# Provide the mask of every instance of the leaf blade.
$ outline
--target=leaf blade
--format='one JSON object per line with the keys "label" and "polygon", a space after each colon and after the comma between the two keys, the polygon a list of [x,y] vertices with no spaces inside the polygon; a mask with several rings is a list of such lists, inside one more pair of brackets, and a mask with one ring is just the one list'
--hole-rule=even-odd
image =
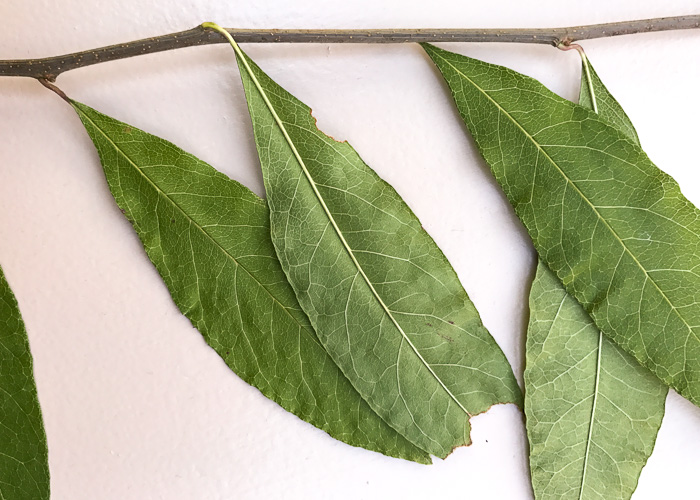
{"label": "leaf blade", "polygon": [[572,296],[568,294],[554,274],[540,261],[530,296],[531,314],[526,342],[525,405],[527,432],[531,448],[530,460],[535,498],[542,499],[577,498],[581,500],[596,498],[629,498],[635,490],[640,473],[652,451],[663,416],[667,387],[634,359],[602,335],[588,315]]}
{"label": "leaf blade", "polygon": [[324,351],[279,267],[269,235],[268,212],[264,201],[243,186],[168,142],[104,115],[74,100],[73,106],[98,150],[109,186],[118,204],[132,223],[149,257],[163,278],[177,306],[202,334],[205,340],[241,378],[289,411],[341,441],[392,456],[429,464],[429,457],[398,434],[374,413],[356,392]]}
{"label": "leaf blade", "polygon": [[[338,143],[318,130],[309,108],[281,88],[235,47],[261,162],[271,217],[272,238],[281,263],[300,301],[328,352],[376,412],[417,445],[438,457],[445,457],[454,447],[468,443],[469,417],[499,402],[520,402],[519,390],[506,359],[481,323],[477,313],[444,256],[396,192],[379,178],[347,143]],[[476,351],[484,355],[478,362],[463,354]],[[440,297],[432,301],[426,290]],[[415,292],[405,292],[415,282]],[[472,377],[472,386],[462,379]]]}
{"label": "leaf blade", "polygon": [[0,498],[15,499],[49,499],[50,477],[48,463],[48,451],[40,406],[33,374],[33,362],[26,330],[16,299],[0,267],[0,481]]}
{"label": "leaf blade", "polygon": [[581,50],[580,54],[582,59],[582,80],[580,89],[579,104],[593,110],[604,120],[608,122],[619,130],[637,145],[641,147],[637,132],[631,121],[616,99],[609,91],[600,79],[585,53]]}
{"label": "leaf blade", "polygon": [[[676,181],[658,169],[632,140],[591,111],[560,98],[534,80],[509,70],[454,54],[429,46],[424,46],[450,84],[459,109],[480,150],[530,234],[540,255],[606,335],[693,403],[700,404],[700,343],[693,318],[700,317],[697,302],[700,278],[690,274],[700,260],[700,213],[681,193]],[[501,125],[495,134],[487,132],[488,121]],[[521,147],[504,151],[497,141]]]}

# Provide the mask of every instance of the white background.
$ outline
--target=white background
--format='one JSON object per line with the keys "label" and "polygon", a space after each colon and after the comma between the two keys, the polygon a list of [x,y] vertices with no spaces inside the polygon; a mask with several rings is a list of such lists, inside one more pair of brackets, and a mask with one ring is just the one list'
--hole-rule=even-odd
{"label": "white background", "polygon": [[[291,415],[236,377],[178,311],[133,231],[110,197],[95,150],[72,109],[33,80],[0,78],[0,261],[18,298],[29,334],[49,444],[52,492],[55,500],[337,498],[438,498],[531,499],[522,413],[513,406],[499,406],[473,420],[473,444],[430,466],[420,466],[345,445]],[[535,256],[530,241],[473,146],[434,67],[417,45],[250,45],[244,48],[271,77],[313,108],[321,129],[339,139],[348,139],[366,161],[402,195],[449,258],[488,327],[522,379],[526,299]],[[1,0],[0,5],[0,59],[50,56],[185,29],[210,20],[227,27],[308,28],[548,27],[700,13],[698,1],[608,0],[595,7],[579,1],[322,1],[173,2],[169,0],[57,1]],[[146,56],[76,70],[59,77],[58,83],[70,96],[130,124],[170,140],[262,194],[262,184],[248,115],[231,48],[220,44]],[[700,30],[631,36],[582,42],[598,73],[630,115],[652,160],[678,180],[688,198],[700,205],[698,118],[700,114]],[[700,466],[700,410],[672,393],[654,454],[642,474],[635,500],[695,497]],[[494,44],[452,44],[445,48],[508,66],[535,77],[567,99],[578,97],[579,55],[545,46]]]}

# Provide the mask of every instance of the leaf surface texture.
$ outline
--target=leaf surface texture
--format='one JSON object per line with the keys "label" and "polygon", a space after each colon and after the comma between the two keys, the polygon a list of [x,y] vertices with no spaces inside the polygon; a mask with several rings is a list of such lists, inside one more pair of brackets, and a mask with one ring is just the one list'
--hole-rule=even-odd
{"label": "leaf surface texture", "polygon": [[425,45],[424,47],[445,77],[461,114],[478,147],[530,235],[541,258],[590,315],[600,330],[674,389],[694,403],[700,402],[700,212],[683,196],[676,182],[653,164],[634,140],[591,110],[558,97],[535,80],[511,70]]}
{"label": "leaf surface texture", "polygon": [[283,269],[326,350],[373,409],[414,444],[441,458],[458,446],[469,444],[469,418],[497,403],[520,402],[521,394],[506,358],[485,328],[448,261],[395,190],[372,171],[347,142],[338,142],[318,130],[310,109],[274,82],[240,51],[238,60],[250,112],[270,210],[271,235]]}
{"label": "leaf surface texture", "polygon": [[236,374],[287,410],[345,443],[421,463],[431,463],[428,455],[405,439],[373,412],[336,366],[320,344],[306,316],[301,310],[280,266],[270,239],[268,210],[264,201],[249,190],[173,144],[104,115],[85,105],[72,103],[98,151],[110,189],[117,203],[132,223],[150,258],[163,278],[177,306]]}
{"label": "leaf surface texture", "polygon": [[26,331],[17,302],[1,268],[0,269],[0,499],[13,500],[49,500],[50,483],[47,442],[33,374],[33,361]]}

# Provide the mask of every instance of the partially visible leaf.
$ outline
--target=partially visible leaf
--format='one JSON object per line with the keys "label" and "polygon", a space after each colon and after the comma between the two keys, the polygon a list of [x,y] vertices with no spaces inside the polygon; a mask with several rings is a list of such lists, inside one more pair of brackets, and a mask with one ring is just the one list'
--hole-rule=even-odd
{"label": "partially visible leaf", "polygon": [[[664,412],[664,405],[668,389],[662,382],[609,340],[598,330],[590,317],[550,270],[540,260],[530,295],[530,318],[526,342],[525,405],[527,431],[530,444],[530,462],[533,488],[537,499],[577,498],[583,500],[598,498],[628,499],[635,489],[640,473],[652,451]],[[585,54],[581,51],[583,65],[580,104],[595,109],[601,117],[614,118],[616,126],[636,141],[636,133],[626,114],[596,75]]]}
{"label": "partially visible leaf", "polygon": [[14,295],[0,267],[0,500],[41,500],[49,498],[50,482],[46,437],[33,374],[33,362],[26,330]]}
{"label": "partially visible leaf", "polygon": [[430,463],[429,456],[406,440],[373,412],[339,370],[319,343],[305,315],[301,310],[278,262],[269,236],[269,217],[265,202],[249,190],[171,143],[102,114],[83,104],[73,101],[73,106],[98,150],[109,186],[118,204],[132,223],[150,258],[163,278],[177,306],[235,373],[287,410],[346,443],[421,463]]}
{"label": "partially visible leaf", "polygon": [[634,491],[641,471],[652,451],[664,412],[664,404],[668,388],[649,371],[603,336],[577,301],[567,293],[555,275],[539,262],[530,297],[531,315],[526,344],[525,407],[533,488],[537,499],[628,499]]}
{"label": "partially visible leaf", "polygon": [[601,118],[616,128],[637,145],[641,147],[637,133],[631,121],[623,109],[618,102],[602,82],[594,69],[585,53],[581,50],[580,54],[582,59],[582,79],[579,98],[579,104],[587,108],[594,110]]}
{"label": "partially visible leaf", "polygon": [[591,316],[599,329],[657,376],[695,404],[700,404],[700,272],[700,212],[682,195],[676,182],[656,167],[634,141],[589,109],[562,99],[535,80],[508,69],[425,45],[424,47],[445,77],[461,113],[481,152],[531,236],[541,258]]}
{"label": "partially visible leaf", "polygon": [[374,410],[414,444],[443,459],[457,446],[469,444],[470,418],[497,403],[520,403],[521,395],[508,361],[479,319],[478,314],[444,255],[397,193],[362,161],[349,144],[335,141],[318,130],[310,109],[270,79],[232,42],[236,51],[261,162],[270,211],[272,239],[287,277],[326,350]]}

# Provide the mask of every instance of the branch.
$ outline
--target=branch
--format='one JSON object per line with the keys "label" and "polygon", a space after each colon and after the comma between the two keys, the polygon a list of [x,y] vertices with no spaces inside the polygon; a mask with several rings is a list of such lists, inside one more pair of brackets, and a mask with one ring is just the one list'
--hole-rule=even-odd
{"label": "branch", "polygon": [[[555,46],[568,45],[575,41],[638,33],[700,28],[700,15],[691,15],[561,28],[519,29],[411,29],[389,30],[307,30],[296,29],[274,30],[226,29],[240,43],[395,43],[418,42],[502,42],[547,44]],[[219,33],[199,27],[189,30],[50,58],[0,61],[0,76],[22,76],[54,81],[59,74],[74,69],[100,63],[146,54],[193,46],[227,42]]]}

